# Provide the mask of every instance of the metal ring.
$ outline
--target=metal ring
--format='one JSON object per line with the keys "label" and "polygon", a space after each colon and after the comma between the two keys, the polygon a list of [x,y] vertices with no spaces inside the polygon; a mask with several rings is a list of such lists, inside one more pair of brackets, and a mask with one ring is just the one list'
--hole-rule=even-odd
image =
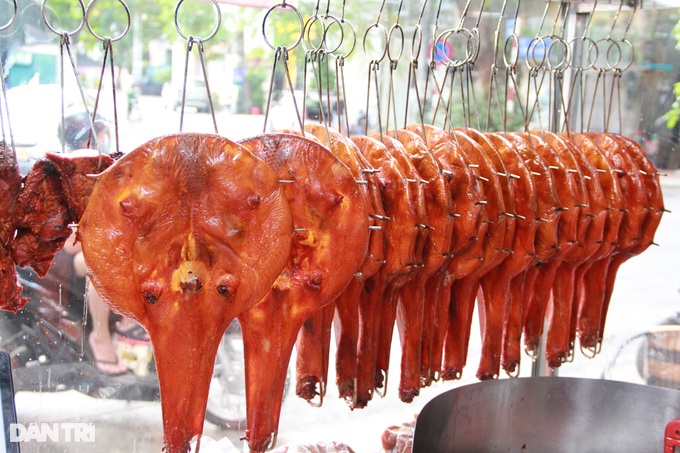
{"label": "metal ring", "polygon": [[[206,37],[192,37],[192,39],[196,41],[205,42],[211,39],[216,35],[220,28],[222,19],[221,14],[221,10],[217,1],[218,0],[211,0],[216,9],[217,13],[217,23],[214,29],[211,34]],[[176,6],[174,13],[174,23],[177,30],[180,36],[184,39],[189,39],[189,37],[183,33],[178,20],[178,15],[179,9],[184,0],[179,0]]]}
{"label": "metal ring", "polygon": [[[368,27],[363,37],[363,50],[364,54],[368,60],[373,62],[380,63],[384,59],[387,54],[388,35],[387,31],[384,26],[379,23],[374,23],[373,25]],[[368,54],[367,45],[367,37],[371,30],[377,28],[381,30],[383,34],[385,41],[385,45],[383,49],[382,53],[379,58],[375,59],[371,59]]]}
{"label": "metal ring", "polygon": [[[519,60],[519,37],[516,33],[512,33],[506,38],[503,50],[503,62],[506,69],[514,67],[518,64]],[[515,42],[517,45],[517,50],[514,55],[513,59],[509,61],[507,58],[507,53],[508,53],[507,49],[510,42]]]}
{"label": "metal ring", "polygon": [[0,31],[4,31],[12,25],[16,19],[18,14],[18,5],[17,0],[12,0],[13,7],[13,11],[12,16],[8,22],[4,25],[0,27]]}
{"label": "metal ring", "polygon": [[[633,44],[626,38],[622,38],[624,39],[619,39],[618,42],[621,43],[626,44],[630,49],[631,54],[630,57],[629,61],[625,64],[623,68],[616,68],[621,71],[625,71],[631,67],[635,59],[635,50]],[[621,55],[623,55],[623,52],[621,52]]]}
{"label": "metal ring", "polygon": [[[387,51],[387,55],[388,59],[392,62],[396,62],[400,59],[403,54],[405,42],[405,37],[403,29],[398,23],[392,25],[389,31],[386,45]],[[400,34],[401,45],[398,54],[397,58],[392,58],[391,53],[391,47],[392,37],[395,30],[398,30]]]}
{"label": "metal ring", "polygon": [[99,0],[93,0],[88,6],[85,13],[85,23],[88,29],[93,36],[98,40],[103,42],[107,40],[114,42],[118,41],[124,37],[128,32],[130,28],[131,24],[131,14],[129,9],[126,3],[122,0],[116,0],[124,7],[127,18],[127,23],[125,28],[122,33],[118,36],[113,38],[109,37],[105,38],[98,35],[92,28],[89,21],[89,17],[91,9],[95,4]]}
{"label": "metal ring", "polygon": [[[327,14],[321,19],[326,20],[331,19],[331,22],[325,26],[324,33],[324,44],[326,47],[326,53],[332,54],[338,50],[343,43],[344,39],[344,30],[341,23],[339,19],[333,15]],[[328,32],[330,28],[333,24],[337,24],[340,30],[341,37],[336,47],[329,49],[327,44]]]}
{"label": "metal ring", "polygon": [[[617,71],[622,71],[629,68],[633,63],[632,53],[631,55],[631,58],[624,69],[622,69],[619,67],[623,58],[623,51],[620,43],[625,42],[622,39],[618,39],[611,42],[607,48],[607,52],[605,54],[605,60],[609,69]],[[609,59],[609,54],[615,46],[618,50],[618,54],[616,60],[613,64]],[[629,43],[632,52],[633,45]]]}
{"label": "metal ring", "polygon": [[[439,44],[441,40],[445,46],[451,35],[463,34],[467,39],[466,58],[461,60],[456,60],[449,58],[449,56],[445,54],[441,58],[446,61],[448,66],[453,67],[460,67],[470,62],[474,54],[471,44],[474,38],[469,30],[465,28],[461,28],[459,29],[450,29],[441,33],[435,42],[435,47],[433,52],[439,52]],[[451,46],[453,50],[455,46]]]}
{"label": "metal ring", "polygon": [[[548,46],[546,59],[547,63],[548,69],[553,70],[564,70],[568,67],[570,58],[570,49],[567,42],[561,37],[558,37],[553,39],[549,46]],[[550,58],[553,50],[553,46],[558,43],[564,46],[564,53],[560,61],[559,59],[557,64],[553,65]]]}
{"label": "metal ring", "polygon": [[[605,61],[607,65],[608,69],[613,70],[617,69],[621,61],[622,57],[622,53],[621,48],[617,40],[612,40],[609,45],[605,54]],[[615,47],[618,49],[618,53],[614,62],[610,61],[610,51]]]}
{"label": "metal ring", "polygon": [[[597,44],[594,40],[590,39],[590,43],[588,47],[587,58],[588,64],[587,68],[600,69],[595,67],[595,64],[599,58],[599,48]],[[594,50],[595,48],[595,57],[593,60],[591,56],[593,48]]]}
{"label": "metal ring", "polygon": [[[538,69],[542,67],[545,62],[546,58],[546,46],[544,38],[540,36],[535,36],[530,42],[527,48],[526,62],[528,69]],[[536,64],[537,61],[535,55],[536,49],[539,42],[543,47],[543,56],[539,64]],[[534,66],[531,65],[530,60],[534,64]]]}
{"label": "metal ring", "polygon": [[433,43],[432,48],[431,61],[436,62],[439,57],[439,61],[447,60],[447,64],[451,63],[451,61],[446,54],[440,56],[439,47],[439,43],[445,35],[447,39],[448,37],[453,31],[453,29],[446,29],[441,33],[437,36],[433,36]]}
{"label": "metal ring", "polygon": [[275,46],[271,43],[266,34],[266,23],[269,16],[274,10],[280,7],[283,9],[290,8],[297,15],[300,27],[300,32],[297,39],[292,46],[286,47],[287,50],[292,50],[298,46],[302,40],[305,28],[305,23],[303,19],[302,15],[299,10],[295,7],[284,2],[283,3],[277,4],[271,7],[266,13],[263,20],[262,27],[262,34],[265,42],[271,49],[275,50],[279,47],[284,47],[282,46]]}
{"label": "metal ring", "polygon": [[81,7],[82,15],[83,15],[78,25],[74,30],[70,31],[59,31],[52,27],[47,18],[45,9],[46,7],[47,0],[43,0],[41,4],[41,15],[43,20],[45,24],[49,30],[58,35],[63,35],[72,36],[76,34],[81,30],[84,25],[85,21],[86,9],[83,0],[77,0]]}
{"label": "metal ring", "polygon": [[[415,26],[414,33],[412,39],[411,50],[411,54],[412,60],[417,60],[419,57],[421,52],[423,39],[423,33],[422,28],[419,24]],[[418,38],[417,47],[416,46],[416,37]]]}
{"label": "metal ring", "polygon": [[[315,52],[321,50],[325,43],[325,39],[326,29],[325,25],[321,19],[319,15],[310,16],[304,24],[303,35],[303,39],[302,44],[305,51],[310,51]],[[321,26],[321,39],[318,46],[314,46],[311,40],[310,32],[311,33],[312,26],[318,22]]]}
{"label": "metal ring", "polygon": [[[349,51],[343,54],[339,54],[338,57],[344,58],[348,58],[352,54],[356,47],[357,41],[357,36],[356,31],[352,23],[346,20],[344,22],[341,18],[340,25],[343,30],[343,37],[345,36],[344,25],[348,25],[352,34],[352,43],[351,47]],[[344,43],[344,38],[343,41]]]}
{"label": "metal ring", "polygon": [[[584,43],[587,41],[590,41],[591,45],[595,43],[591,38],[587,37],[575,37],[570,40],[568,44],[569,44],[570,49],[573,49],[576,42],[580,40]],[[568,65],[572,68],[578,70],[585,70],[589,69],[593,67],[594,63],[589,61],[587,66],[577,65],[575,61],[573,61]],[[599,56],[599,49],[595,45],[596,53],[596,61]],[[576,56],[577,52],[572,52],[571,55],[572,58]],[[590,52],[590,46],[589,49]]]}
{"label": "metal ring", "polygon": [[[593,42],[592,42],[588,49],[588,62],[591,63],[590,66],[592,68],[599,71],[604,71],[606,72],[612,70],[612,68],[605,65],[599,66],[596,65],[598,59],[601,54],[599,50],[599,43],[607,41],[606,37]],[[591,52],[594,47],[596,50],[595,56],[595,60],[591,60]]]}
{"label": "metal ring", "polygon": [[481,48],[481,40],[478,28],[474,27],[470,32],[474,44],[473,48],[473,52],[469,62],[467,63],[472,63],[476,62],[480,52]]}

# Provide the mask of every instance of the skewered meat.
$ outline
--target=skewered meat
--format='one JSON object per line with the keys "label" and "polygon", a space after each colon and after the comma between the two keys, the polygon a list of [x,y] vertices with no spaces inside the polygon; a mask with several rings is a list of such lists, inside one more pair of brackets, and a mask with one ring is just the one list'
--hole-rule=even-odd
{"label": "skewered meat", "polygon": [[[504,313],[502,335],[489,331],[485,337],[485,341],[490,342],[493,354],[497,354],[500,346],[501,365],[508,374],[519,373],[523,308],[522,293],[525,271],[531,263],[535,254],[535,241],[537,222],[529,221],[537,210],[537,190],[532,176],[523,158],[511,143],[502,134],[485,134],[499,153],[506,167],[508,178],[514,180],[515,198],[514,210],[506,215],[515,220],[515,230],[510,254],[499,267],[490,272],[490,279],[486,279],[485,297],[488,292],[493,301],[504,302],[501,306]],[[498,365],[493,361],[491,371],[497,371]],[[495,325],[491,328],[499,328]]]}
{"label": "skewered meat", "polygon": [[481,292],[481,301],[479,305],[479,311],[482,335],[482,352],[477,374],[479,379],[490,379],[498,376],[500,367],[502,346],[502,335],[496,334],[503,331],[508,294],[511,280],[518,273],[527,266],[520,260],[513,260],[504,265],[510,256],[515,238],[516,222],[514,216],[507,215],[516,211],[515,181],[510,175],[504,164],[496,145],[492,143],[488,137],[473,129],[465,128],[466,134],[478,143],[494,165],[495,172],[499,176],[504,204],[504,210],[499,213],[496,223],[505,224],[505,232],[502,243],[496,255],[495,261],[489,262],[485,259],[483,266],[487,266],[489,270],[480,278]]}
{"label": "skewered meat", "polygon": [[[565,171],[575,176],[574,180],[576,192],[574,199],[567,201],[567,208],[574,214],[576,221],[575,242],[569,251],[564,254],[553,279],[552,298],[548,307],[547,318],[545,357],[549,365],[554,368],[559,366],[568,359],[573,351],[570,341],[570,328],[572,321],[576,267],[589,258],[589,252],[585,246],[592,216],[588,215],[590,200],[585,177],[586,173],[593,174],[587,170],[584,171],[574,154],[579,152],[570,142],[550,132],[544,132],[543,137],[562,160],[566,166]],[[560,222],[566,219],[564,212]]]}
{"label": "skewered meat", "polygon": [[573,134],[571,138],[594,167],[604,194],[606,218],[604,229],[600,246],[587,262],[581,265],[577,271],[577,287],[578,309],[577,330],[582,350],[587,349],[595,353],[598,343],[599,318],[604,298],[605,284],[610,255],[614,252],[623,216],[623,198],[619,182],[615,174],[613,165],[600,148],[588,137],[582,134]]}
{"label": "skewered meat", "polygon": [[[347,166],[357,181],[369,213],[369,242],[367,254],[361,266],[347,287],[332,304],[328,305],[314,315],[303,326],[298,337],[297,348],[297,394],[310,401],[314,396],[310,391],[305,392],[301,389],[315,389],[316,385],[315,381],[326,382],[331,324],[337,307],[335,320],[337,344],[336,361],[337,382],[341,398],[345,398],[352,407],[355,403],[355,390],[354,385],[357,375],[357,355],[359,304],[362,289],[365,281],[379,270],[384,252],[382,224],[386,219],[377,182],[374,178],[374,170],[361,154],[355,144],[333,129],[327,129],[321,125],[306,125],[305,130],[323,144],[330,143],[330,150],[334,156]],[[316,344],[320,345],[314,352],[322,354],[322,359],[309,357],[308,350]],[[323,338],[308,335],[308,326],[317,328],[317,333],[324,333]],[[323,370],[313,368],[315,362],[324,363]]]}
{"label": "skewered meat", "polygon": [[[534,246],[535,250],[534,259],[523,275],[523,282],[516,281],[512,289],[513,297],[521,298],[523,331],[527,321],[527,314],[535,293],[534,288],[543,266],[555,252],[557,248],[557,233],[560,211],[554,209],[560,205],[553,177],[546,162],[535,150],[528,136],[519,134],[511,133],[507,137],[521,156],[530,172],[536,186],[537,200],[537,208],[532,217],[518,218],[521,222],[532,222],[536,224],[536,230]],[[516,345],[508,350],[504,361],[512,370],[512,364],[518,362],[517,349]],[[514,332],[512,337],[517,338]],[[521,287],[521,297],[519,293]]]}
{"label": "skewered meat", "polygon": [[623,211],[623,216],[618,234],[615,248],[610,258],[606,273],[606,281],[597,323],[597,339],[598,345],[602,340],[604,326],[607,312],[616,274],[620,266],[627,260],[635,255],[634,251],[640,244],[644,222],[650,210],[646,209],[650,204],[646,186],[637,166],[626,150],[626,146],[608,134],[600,134],[590,133],[589,135],[602,150],[616,168],[615,174],[619,181],[622,195],[625,201]]}
{"label": "skewered meat", "polygon": [[295,235],[286,267],[265,297],[256,304],[239,315],[243,333],[246,374],[247,427],[245,436],[252,452],[263,452],[276,437],[288,364],[297,335],[303,323],[315,312],[334,300],[345,288],[364,260],[368,245],[368,213],[365,201],[350,170],[317,142],[298,136],[283,134],[267,134],[246,140],[242,143],[271,167],[281,180],[293,180],[283,188],[289,203],[295,229]]}
{"label": "skewered meat", "polygon": [[451,302],[451,288],[455,280],[465,277],[482,263],[473,257],[479,256],[479,249],[481,242],[477,240],[486,230],[489,224],[481,222],[484,196],[477,169],[470,165],[469,159],[455,140],[444,130],[429,125],[423,126],[417,125],[406,128],[416,133],[423,133],[430,150],[444,173],[445,172],[452,204],[451,216],[454,220],[452,230],[452,239],[445,263],[438,273],[433,277],[434,281],[427,285],[434,288],[433,302],[426,306],[424,322],[425,326],[423,333],[422,372],[421,376],[425,385],[429,385],[441,370],[443,342],[448,325],[448,319]]}
{"label": "skewered meat", "polygon": [[[367,137],[356,137],[351,145],[337,133],[313,126],[314,141],[296,135],[270,134],[249,139],[241,146],[216,136],[189,133],[160,138],[140,147],[98,176],[88,204],[89,178],[79,177],[98,170],[90,160],[87,169],[57,155],[56,164],[45,163],[39,183],[45,182],[65,221],[76,221],[83,210],[79,233],[97,290],[119,311],[140,321],[148,329],[154,345],[163,401],[167,450],[183,452],[192,436],[200,433],[212,363],[219,338],[234,315],[241,320],[245,347],[248,412],[247,438],[252,452],[264,451],[276,437],[287,365],[297,337],[302,368],[313,371],[298,378],[306,395],[325,392],[330,331],[338,294],[348,297],[334,317],[346,342],[348,371],[337,376],[351,407],[363,407],[376,389],[386,386],[393,325],[399,325],[403,353],[400,397],[409,402],[439,369],[436,347],[445,330],[443,378],[458,378],[465,363],[475,297],[479,294],[484,348],[477,375],[481,380],[497,376],[501,364],[511,374],[516,368],[522,316],[529,350],[537,337],[530,322],[547,322],[549,364],[558,367],[570,352],[575,313],[579,314],[579,336],[600,343],[613,279],[620,263],[649,246],[663,211],[663,201],[653,167],[635,145],[613,135],[579,136],[573,142],[553,134],[484,134],[468,129],[450,133],[420,126],[427,141],[404,129],[382,136],[383,143]],[[607,278],[607,283],[590,289],[591,273]],[[175,330],[181,318],[184,329],[180,345]],[[369,226],[382,227],[382,234],[369,235]],[[198,354],[203,358],[198,364],[187,363]],[[329,140],[335,156],[321,144]],[[439,314],[448,314],[444,323],[438,323]],[[624,199],[635,206],[623,210]],[[307,321],[308,332],[298,334]]]}
{"label": "skewered meat", "polygon": [[15,214],[18,204],[18,197],[22,187],[22,179],[16,159],[11,155],[4,140],[0,145],[0,293],[2,297],[0,309],[16,312],[21,309],[28,300],[21,297],[23,287],[18,283],[15,265],[11,251],[11,243],[15,236],[16,226]]}
{"label": "skewered meat", "polygon": [[[572,155],[581,171],[587,189],[588,203],[586,209],[586,215],[590,220],[586,233],[580,245],[583,250],[579,258],[560,268],[556,277],[554,288],[555,292],[565,298],[571,293],[571,310],[568,345],[569,349],[568,357],[573,354],[573,349],[575,344],[580,295],[584,285],[584,274],[588,270],[590,262],[597,259],[597,253],[602,247],[603,238],[606,224],[608,219],[607,202],[600,180],[599,175],[595,167],[577,145],[571,137],[567,136],[565,142],[573,148]],[[547,336],[551,336],[551,326]]]}
{"label": "skewered meat", "polygon": [[192,437],[202,432],[207,397],[216,351],[225,330],[235,316],[261,299],[288,261],[292,231],[290,212],[276,175],[269,167],[241,146],[216,135],[184,133],[162,137],[146,143],[123,157],[99,176],[78,228],[92,282],[101,296],[117,311],[138,321],[148,332],[152,342],[160,386],[164,425],[164,443],[168,452],[185,453]]}
{"label": "skewered meat", "polygon": [[[375,384],[377,388],[387,388],[387,383],[393,331],[402,289],[411,279],[420,279],[424,266],[424,250],[430,230],[425,201],[423,182],[417,170],[409,157],[409,153],[399,141],[387,135],[374,133],[373,137],[381,140],[388,152],[392,155],[410,187],[411,202],[415,210],[417,221],[410,227],[416,229],[416,239],[414,247],[414,260],[406,265],[411,268],[411,272],[405,274],[403,278],[393,280],[389,283],[383,296],[380,326],[380,337],[377,351]],[[408,200],[401,200],[400,203],[408,203]],[[395,222],[401,221],[397,218]]]}
{"label": "skewered meat", "polygon": [[377,140],[367,136],[357,136],[351,138],[368,162],[375,168],[380,169],[375,175],[378,182],[385,214],[389,219],[383,226],[385,248],[383,265],[376,274],[365,282],[360,304],[360,319],[357,361],[356,407],[364,407],[372,397],[375,386],[378,344],[380,340],[380,325],[389,321],[382,317],[383,306],[391,301],[385,299],[388,286],[406,279],[412,273],[418,232],[415,226],[419,221],[411,194],[411,185],[403,174],[395,158],[388,151],[386,146]]}
{"label": "skewered meat", "polygon": [[450,248],[452,238],[453,218],[450,214],[453,210],[450,192],[439,165],[421,138],[414,133],[406,130],[396,130],[388,134],[401,142],[424,185],[425,204],[428,223],[427,227],[429,232],[423,249],[423,265],[417,277],[406,283],[401,289],[397,310],[397,325],[399,329],[402,350],[399,392],[401,401],[410,402],[419,394],[422,358],[421,356],[425,307],[434,304],[432,291],[428,291],[436,282],[434,276],[443,266]]}
{"label": "skewered meat", "polygon": [[479,288],[481,278],[503,260],[506,255],[502,250],[505,239],[506,226],[504,213],[508,212],[505,207],[502,188],[498,175],[499,171],[489,157],[477,143],[461,131],[455,131],[451,138],[460,145],[473,165],[477,166],[485,197],[480,203],[485,206],[483,221],[487,226],[486,230],[480,232],[479,241],[479,255],[465,259],[482,261],[475,270],[453,284],[451,311],[445,341],[444,363],[442,368],[442,378],[447,380],[460,378],[466,361],[475,299]]}
{"label": "skewered meat", "polygon": [[542,139],[539,132],[523,133],[525,140],[529,141],[536,152],[548,164],[549,172],[545,177],[552,178],[555,182],[558,196],[557,203],[551,207],[558,215],[555,220],[558,227],[554,251],[541,267],[535,282],[533,296],[528,302],[524,326],[524,342],[527,350],[533,352],[538,350],[551,294],[551,290],[555,275],[564,258],[577,243],[578,211],[569,205],[578,198],[576,182],[572,173],[568,172],[565,163],[546,141]]}

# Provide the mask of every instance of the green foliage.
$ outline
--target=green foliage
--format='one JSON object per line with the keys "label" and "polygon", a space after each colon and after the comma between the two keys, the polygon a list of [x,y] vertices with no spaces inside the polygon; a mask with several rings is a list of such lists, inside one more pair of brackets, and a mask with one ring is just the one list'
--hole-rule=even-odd
{"label": "green foliage", "polygon": [[671,107],[671,110],[665,113],[664,117],[666,120],[666,124],[669,129],[673,129],[677,125],[680,118],[680,81],[674,85],[674,93],[676,98]]}
{"label": "green foliage", "polygon": [[[680,120],[680,81],[674,85],[674,93],[676,98],[672,105],[670,110],[665,113],[664,117],[666,120],[666,126],[670,129],[674,129]],[[672,33],[675,38],[677,43],[676,48],[680,50],[680,21],[675,24]]]}

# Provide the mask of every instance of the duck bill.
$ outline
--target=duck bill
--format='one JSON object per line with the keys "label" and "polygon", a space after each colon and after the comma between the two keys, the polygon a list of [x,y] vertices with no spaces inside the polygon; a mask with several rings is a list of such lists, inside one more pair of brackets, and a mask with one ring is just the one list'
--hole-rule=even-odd
{"label": "duck bill", "polygon": [[153,346],[159,383],[164,427],[164,444],[166,453],[184,453],[188,451],[190,442],[193,437],[202,433],[210,383],[211,382],[217,349],[226,328],[222,329],[217,326],[213,329],[206,330],[205,326],[197,327],[184,323],[169,323],[154,336],[154,332],[149,332]]}

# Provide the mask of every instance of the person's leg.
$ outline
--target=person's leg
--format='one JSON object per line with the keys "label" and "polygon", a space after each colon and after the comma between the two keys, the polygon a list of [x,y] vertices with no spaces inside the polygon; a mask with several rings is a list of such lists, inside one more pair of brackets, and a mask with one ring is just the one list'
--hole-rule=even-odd
{"label": "person's leg", "polygon": [[92,330],[88,340],[95,360],[95,364],[99,370],[109,374],[121,374],[127,372],[127,367],[119,362],[113,346],[111,334],[109,327],[109,308],[101,298],[92,284],[88,281],[87,288],[86,298],[92,322]]}

